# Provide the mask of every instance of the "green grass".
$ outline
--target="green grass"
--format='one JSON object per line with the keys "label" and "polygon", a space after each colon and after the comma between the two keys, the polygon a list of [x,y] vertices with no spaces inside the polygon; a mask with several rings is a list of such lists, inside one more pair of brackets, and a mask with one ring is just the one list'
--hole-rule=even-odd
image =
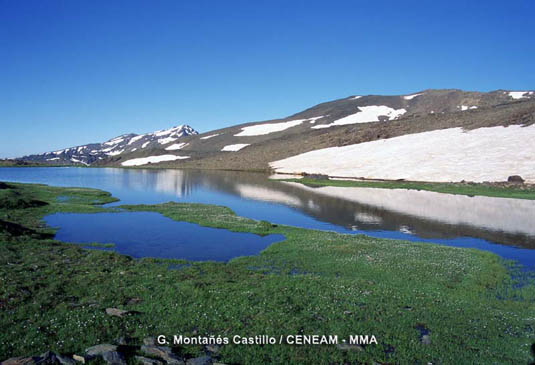
{"label": "green grass", "polygon": [[[401,363],[438,363],[451,364],[526,363],[531,360],[530,347],[535,341],[535,285],[532,277],[526,278],[523,287],[516,287],[504,263],[496,255],[475,250],[302,229],[239,217],[226,207],[196,204],[167,203],[158,205],[121,206],[128,211],[154,211],[174,219],[235,231],[261,234],[282,233],[287,240],[272,245],[257,256],[236,258],[228,263],[204,262],[186,262],[182,260],[147,259],[137,260],[111,252],[84,249],[78,246],[27,235],[14,236],[0,231],[0,353],[4,357],[37,354],[48,349],[59,352],[81,352],[84,348],[129,334],[140,343],[143,337],[163,334],[240,336],[306,334],[338,335],[341,339],[356,334],[376,335],[379,344],[366,346],[363,351],[342,351],[333,346],[249,346],[227,345],[222,348],[219,361],[226,363]],[[95,204],[114,200],[109,194],[95,190],[55,188],[42,185],[10,184],[14,189],[21,199],[47,202],[44,206],[0,209],[0,219],[21,225],[37,232],[51,232],[42,222],[40,217],[55,212],[77,212],[96,213],[107,210]],[[140,312],[123,318],[109,317],[104,313],[109,306]],[[430,329],[431,345],[420,344],[418,326]],[[200,354],[200,346],[186,346],[177,350],[187,356]],[[58,201],[57,196],[69,196],[68,200]],[[177,263],[181,269],[168,270]]]}
{"label": "green grass", "polygon": [[277,181],[295,182],[314,187],[323,186],[346,187],[358,187],[373,188],[396,189],[423,190],[449,194],[453,194],[473,196],[481,196],[522,199],[535,200],[535,186],[531,185],[510,185],[506,184],[500,185],[496,184],[474,183],[442,183],[420,182],[398,181],[364,181],[342,180],[320,179],[303,178],[301,179],[285,179]]}

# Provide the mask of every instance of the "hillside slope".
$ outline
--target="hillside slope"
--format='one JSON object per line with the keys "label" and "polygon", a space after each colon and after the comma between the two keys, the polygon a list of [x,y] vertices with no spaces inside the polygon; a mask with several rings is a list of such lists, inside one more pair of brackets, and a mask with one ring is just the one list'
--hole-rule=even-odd
{"label": "hillside slope", "polygon": [[[363,96],[353,96],[320,104],[285,118],[237,125],[201,134],[189,133],[180,137],[180,141],[160,138],[143,148],[134,144],[129,149],[119,144],[105,154],[84,162],[91,165],[104,166],[151,166],[175,168],[195,168],[270,171],[274,170],[297,173],[328,172],[307,167],[307,152],[328,148],[355,145],[362,143],[439,130],[457,128],[460,132],[481,128],[514,125],[530,126],[535,120],[535,92],[498,90],[486,93],[449,89],[445,90],[425,90],[408,95],[388,96],[371,95]],[[351,177],[361,177],[380,178],[381,174],[373,174],[353,168],[359,164],[348,159],[348,165],[340,165],[343,171],[352,168]],[[499,147],[515,150],[517,141],[513,137]],[[279,161],[302,155],[292,166],[281,165]],[[339,160],[346,158],[330,152],[324,159]],[[499,140],[502,129],[495,129],[496,135],[489,137]],[[484,157],[493,143],[478,152]],[[416,173],[408,176],[427,179],[426,175]],[[139,137],[127,134],[128,142]],[[516,170],[512,169],[501,174],[514,174]],[[470,180],[473,174],[466,174],[465,180]],[[460,151],[455,158],[463,158]],[[393,159],[399,156],[387,154]],[[374,153],[372,148],[366,153]],[[330,171],[337,174],[341,171]]]}

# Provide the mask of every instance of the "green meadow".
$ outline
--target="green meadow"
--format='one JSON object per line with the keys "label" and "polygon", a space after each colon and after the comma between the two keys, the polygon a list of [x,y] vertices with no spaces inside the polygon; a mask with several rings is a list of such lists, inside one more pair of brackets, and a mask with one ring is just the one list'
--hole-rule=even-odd
{"label": "green meadow", "polygon": [[304,177],[300,179],[284,179],[279,181],[295,182],[314,187],[330,186],[339,187],[355,187],[372,188],[397,189],[422,190],[448,194],[452,194],[474,196],[482,196],[506,198],[526,199],[531,200],[535,199],[535,185],[513,184],[497,184],[475,183],[448,183],[426,182],[396,181],[368,181],[320,179],[317,179]]}
{"label": "green meadow", "polygon": [[[137,260],[108,251],[84,248],[74,243],[63,243],[53,239],[54,230],[43,223],[42,216],[58,212],[96,213],[119,210],[100,206],[116,200],[108,193],[98,190],[9,183],[0,186],[0,360],[15,356],[28,356],[50,350],[59,353],[82,353],[87,347],[127,336],[137,345],[147,336],[235,336],[337,335],[340,340],[353,335],[374,335],[379,343],[352,347],[329,345],[225,345],[217,352],[216,361],[229,364],[289,363],[468,364],[510,363],[524,364],[534,360],[530,348],[535,342],[535,277],[493,254],[476,250],[303,229],[236,216],[228,207],[179,203],[121,206],[122,210],[158,212],[172,219],[217,228],[263,235],[275,233],[284,235],[286,239],[272,245],[256,256],[236,258],[227,263],[144,258]],[[201,355],[205,349],[200,345],[177,346],[173,351],[187,358]],[[106,315],[105,308],[119,308],[131,312],[121,318]],[[350,184],[342,181],[328,181],[334,184]]]}

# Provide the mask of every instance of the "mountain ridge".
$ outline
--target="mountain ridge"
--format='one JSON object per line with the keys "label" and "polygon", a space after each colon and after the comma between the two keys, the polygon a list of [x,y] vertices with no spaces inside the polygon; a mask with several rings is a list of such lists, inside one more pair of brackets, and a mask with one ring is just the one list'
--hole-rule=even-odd
{"label": "mountain ridge", "polygon": [[[153,166],[165,168],[190,168],[274,171],[272,162],[282,160],[308,152],[325,148],[346,146],[405,135],[459,127],[466,130],[488,127],[532,124],[535,119],[535,92],[500,90],[488,92],[464,91],[457,89],[428,89],[405,95],[355,95],[318,104],[284,118],[246,123],[217,129],[200,134],[192,133],[169,139],[161,138],[160,143],[153,143],[143,148],[127,148],[123,150],[121,145],[116,146],[106,154],[85,163],[96,166]],[[136,135],[127,134],[119,137],[135,139]]]}

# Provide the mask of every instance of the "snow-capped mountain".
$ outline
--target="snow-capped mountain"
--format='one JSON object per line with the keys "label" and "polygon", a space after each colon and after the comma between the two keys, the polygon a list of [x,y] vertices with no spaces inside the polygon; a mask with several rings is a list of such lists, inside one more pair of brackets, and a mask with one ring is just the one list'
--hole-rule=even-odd
{"label": "snow-capped mountain", "polygon": [[188,125],[180,125],[172,128],[139,135],[135,134],[125,134],[111,139],[102,143],[93,143],[40,154],[31,155],[22,157],[22,160],[52,164],[76,164],[91,165],[100,162],[106,162],[114,157],[132,153],[138,151],[169,148],[172,149],[175,142],[183,137],[198,134],[198,132]]}
{"label": "snow-capped mountain", "polygon": [[[186,125],[142,135],[127,134],[102,143],[69,148],[45,154],[23,157],[23,161],[50,164],[82,164],[104,166],[215,169],[269,171],[292,173],[318,173],[331,176],[438,181],[442,179],[478,181],[501,181],[511,175],[520,175],[529,180],[535,181],[532,165],[533,150],[529,142],[535,137],[534,127],[524,128],[535,124],[535,90],[520,91],[502,90],[487,92],[466,91],[454,89],[430,89],[399,95],[354,95],[316,105],[285,118],[234,125],[200,134]],[[437,166],[450,169],[446,172],[438,170]]]}

